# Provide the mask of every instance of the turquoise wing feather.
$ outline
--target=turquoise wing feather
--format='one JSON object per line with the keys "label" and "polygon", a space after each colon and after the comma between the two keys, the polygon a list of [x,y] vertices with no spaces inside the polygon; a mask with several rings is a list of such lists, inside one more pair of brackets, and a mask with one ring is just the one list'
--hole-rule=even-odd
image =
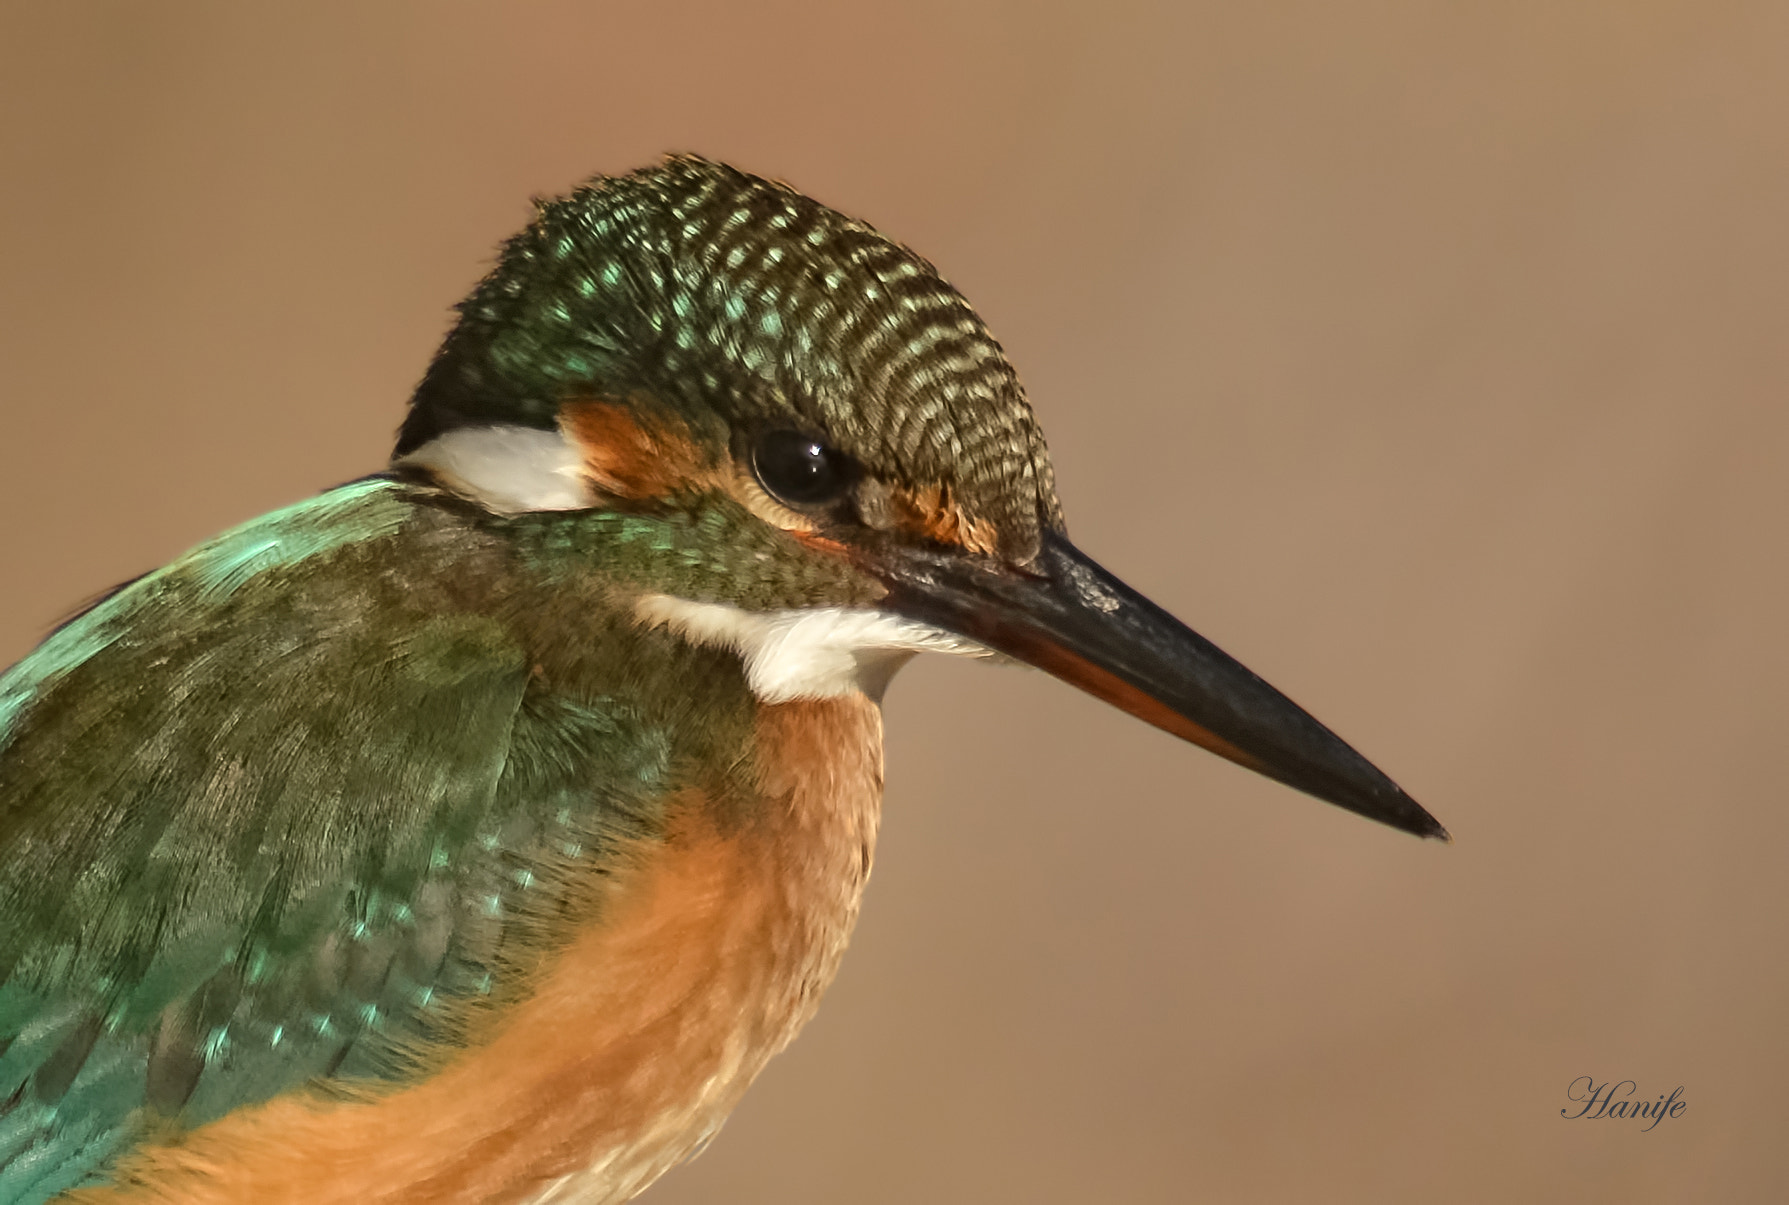
{"label": "turquoise wing feather", "polygon": [[525,961],[516,919],[536,937],[571,867],[610,857],[620,842],[653,835],[671,767],[664,727],[600,693],[548,689],[523,625],[472,586],[514,576],[503,541],[421,506],[396,483],[374,480],[347,486],[245,526],[127,587],[65,626],[0,679],[0,1203],[37,1202],[96,1177],[148,1129],[195,1125],[304,1084],[403,1080],[454,1040],[465,1002],[503,993]]}

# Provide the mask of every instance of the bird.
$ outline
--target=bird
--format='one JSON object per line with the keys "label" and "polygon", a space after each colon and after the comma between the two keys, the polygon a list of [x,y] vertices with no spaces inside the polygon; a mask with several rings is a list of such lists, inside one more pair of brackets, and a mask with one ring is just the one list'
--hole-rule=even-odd
{"label": "bird", "polygon": [[1070,543],[1044,439],[1013,365],[965,297],[914,251],[784,184],[691,154],[546,198],[466,299],[410,400],[387,467],[241,525],[99,598],[0,677],[0,1202],[624,1202],[711,1139],[765,1063],[797,1035],[837,971],[872,867],[883,784],[881,699],[894,671],[922,651],[1027,664],[1279,783],[1409,833],[1446,840],[1445,829],[1392,780],[1291,701]]}

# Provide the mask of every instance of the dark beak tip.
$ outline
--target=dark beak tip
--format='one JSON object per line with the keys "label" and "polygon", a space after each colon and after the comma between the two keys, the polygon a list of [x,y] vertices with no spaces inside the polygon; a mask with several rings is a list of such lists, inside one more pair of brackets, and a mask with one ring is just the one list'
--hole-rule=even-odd
{"label": "dark beak tip", "polygon": [[1374,821],[1424,839],[1452,845],[1454,839],[1447,828],[1412,797],[1375,767],[1354,755],[1358,766],[1378,782],[1364,791],[1343,789],[1338,792],[1332,782],[1329,789],[1312,793],[1308,787],[1301,787],[1319,798]]}
{"label": "dark beak tip", "polygon": [[[1453,844],[1453,837],[1446,827],[1410,796],[1388,781],[1382,781],[1380,788],[1366,793],[1348,790],[1336,790],[1332,783],[1313,789],[1314,785],[1278,779],[1307,794],[1372,821],[1425,840],[1434,840],[1444,844]],[[1269,771],[1267,777],[1278,777]]]}
{"label": "dark beak tip", "polygon": [[1454,839],[1446,827],[1412,798],[1399,789],[1390,809],[1369,813],[1369,818],[1379,820],[1425,840],[1434,840],[1444,844],[1452,844]]}
{"label": "dark beak tip", "polygon": [[1424,839],[1434,840],[1447,845],[1454,844],[1454,839],[1450,832],[1439,822],[1424,812],[1425,823],[1420,825],[1415,831],[1416,835]]}

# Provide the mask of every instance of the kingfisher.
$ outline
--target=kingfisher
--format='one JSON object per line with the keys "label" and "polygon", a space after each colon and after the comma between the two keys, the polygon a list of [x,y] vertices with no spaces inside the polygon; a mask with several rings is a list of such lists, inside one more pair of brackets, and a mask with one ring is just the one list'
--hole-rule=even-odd
{"label": "kingfisher", "polygon": [[795,1038],[835,974],[871,870],[883,783],[880,701],[894,671],[920,651],[1024,662],[1285,785],[1416,835],[1446,839],[1444,828],[1384,774],[1283,695],[1077,550],[1067,537],[1045,443],[1011,363],[965,298],[913,251],[788,187],[690,155],[545,200],[470,295],[412,397],[387,469],[248,522],[100,598],[0,677],[0,1203],[623,1202],[712,1137],[766,1061]]}

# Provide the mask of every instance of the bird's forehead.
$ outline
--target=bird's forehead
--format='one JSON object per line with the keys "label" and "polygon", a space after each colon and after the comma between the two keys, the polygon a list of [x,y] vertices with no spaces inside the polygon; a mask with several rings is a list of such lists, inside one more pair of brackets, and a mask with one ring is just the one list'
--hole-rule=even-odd
{"label": "bird's forehead", "polygon": [[[1061,524],[1044,440],[1010,362],[968,302],[923,259],[870,228],[785,187],[701,160],[680,158],[648,171],[597,182],[543,208],[535,232],[536,255],[558,260],[559,293],[611,303],[586,309],[610,341],[616,386],[639,388],[701,427],[718,416],[732,427],[787,423],[822,434],[876,472],[911,487],[948,487],[959,507],[999,532],[1002,549],[1024,557],[1042,525]],[[563,298],[542,302],[555,313],[576,312]]]}

